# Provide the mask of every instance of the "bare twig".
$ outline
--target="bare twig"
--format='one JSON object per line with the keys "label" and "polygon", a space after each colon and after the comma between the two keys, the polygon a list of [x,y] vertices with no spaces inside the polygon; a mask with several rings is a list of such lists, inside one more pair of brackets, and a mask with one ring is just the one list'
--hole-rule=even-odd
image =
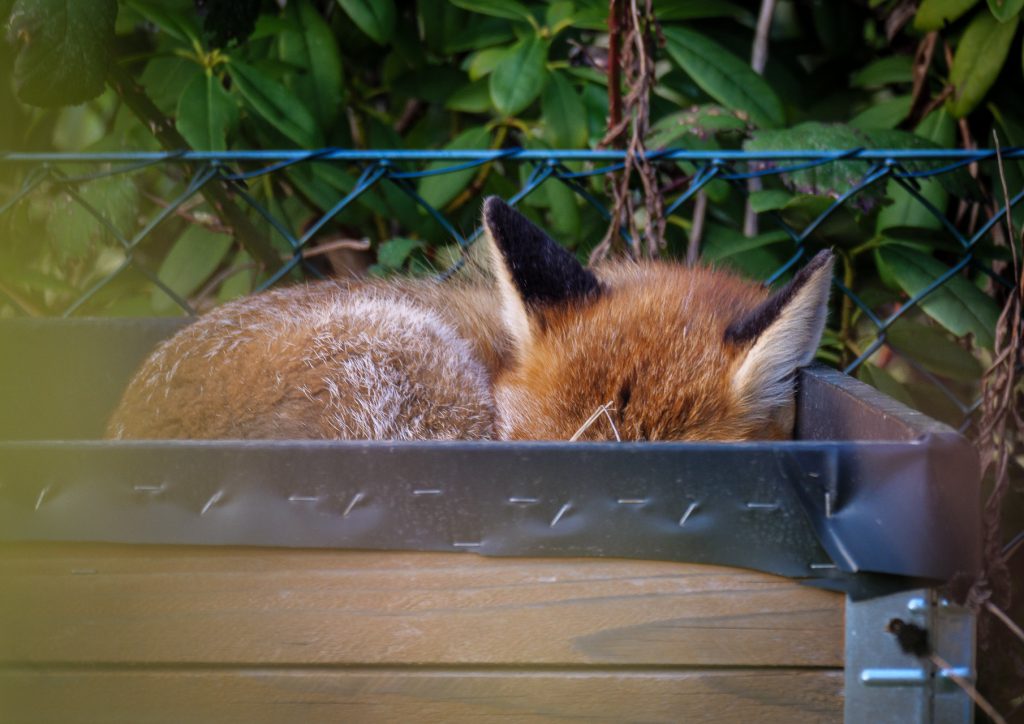
{"label": "bare twig", "polygon": [[989,601],[985,601],[985,608],[993,615],[997,618],[1024,644],[1024,631],[1011,619],[997,606]]}
{"label": "bare twig", "polygon": [[[171,212],[192,225],[205,227],[216,233],[231,234],[232,229],[222,223],[220,218],[203,212],[192,213],[193,209],[202,204],[201,198],[180,205]],[[165,209],[171,205],[167,200],[146,191],[142,193],[148,200]]]}
{"label": "bare twig", "polygon": [[426,105],[421,99],[411,98],[406,103],[401,114],[394,124],[394,131],[400,135],[404,135],[426,112]]}
{"label": "bare twig", "polygon": [[[961,223],[967,214],[971,214],[968,229],[971,234],[976,224],[979,204],[961,198],[959,202],[955,217],[957,225]],[[978,146],[964,117],[963,118],[956,123],[960,136],[962,148],[966,150],[976,150]],[[973,162],[967,165],[968,171],[972,178],[981,183],[978,175],[979,171],[978,162]]]}
{"label": "bare twig", "polygon": [[[751,67],[758,75],[763,75],[767,63],[770,31],[776,5],[776,0],[762,0],[758,17],[754,40],[751,52]],[[759,231],[758,217],[749,200],[745,204],[743,227],[743,234],[747,237],[755,236]],[[754,193],[762,189],[761,178],[749,178],[747,183],[748,193]]]}
{"label": "bare twig", "polygon": [[[302,249],[301,254],[304,259],[307,259],[326,254],[340,249],[344,249],[354,251],[368,251],[371,246],[369,239],[358,239],[344,238],[325,242],[309,247]],[[291,255],[285,255],[285,258],[290,258]]]}
{"label": "bare twig", "polygon": [[922,119],[926,117],[945,102],[954,91],[954,86],[947,86],[937,95],[928,101],[920,111],[919,118]]}
{"label": "bare twig", "polygon": [[1,282],[0,283],[0,294],[4,295],[24,313],[30,316],[35,317],[44,316],[44,312],[23,296]]}
{"label": "bare twig", "polygon": [[751,54],[751,67],[758,75],[763,75],[767,62],[769,38],[771,26],[777,0],[762,0],[757,23]]}
{"label": "bare twig", "polygon": [[885,20],[885,31],[887,41],[891,43],[910,19],[914,18],[918,5],[918,0],[904,0],[894,7]]}
{"label": "bare twig", "polygon": [[968,697],[990,717],[995,724],[1006,724],[1006,721],[985,697],[980,694],[970,681],[956,673],[950,663],[937,654],[933,653],[928,656],[934,666],[941,670],[968,695]]}
{"label": "bare twig", "polygon": [[[930,112],[931,105],[925,92],[928,75],[932,62],[938,38],[938,31],[932,31],[924,36],[918,44],[913,62],[913,80],[911,109],[904,122],[906,128],[914,128],[920,120],[926,117]],[[952,90],[950,86],[942,92],[946,94]]]}
{"label": "bare twig", "polygon": [[1005,174],[1005,169],[1001,153],[1001,148],[997,132],[993,128],[993,139],[997,153],[997,166],[1005,204],[1005,216],[1008,244],[1012,253],[1013,268],[1019,288],[1020,268],[1016,246],[1013,242],[1014,230],[1010,204],[1010,197]]}
{"label": "bare twig", "polygon": [[[1004,503],[1011,487],[1009,469],[1019,437],[1024,428],[1020,405],[1019,371],[1024,344],[1021,333],[1022,311],[1024,304],[1024,277],[1012,218],[1008,208],[1005,220],[1007,231],[1005,240],[1010,248],[1014,287],[1007,296],[995,328],[992,363],[982,378],[982,401],[975,442],[979,455],[982,477],[991,480],[990,492],[983,508],[982,569],[968,594],[968,604],[998,619],[1021,637],[1020,629],[1002,611],[1012,599],[1012,581],[1009,569],[1007,549],[1003,549],[1001,531]],[[983,617],[979,633],[979,645],[982,650],[993,650],[1001,646],[1002,640],[995,636]],[[1004,199],[1009,197],[999,139],[994,135],[997,162]]]}
{"label": "bare twig", "polygon": [[258,269],[258,265],[254,263],[248,263],[235,266],[227,267],[221,269],[212,277],[205,284],[192,298],[192,304],[196,310],[205,309],[207,300],[220,285],[228,279],[237,274],[247,271],[254,271]]}
{"label": "bare twig", "polygon": [[609,100],[609,106],[608,129],[618,128],[622,122],[621,69],[621,42],[622,24],[625,0],[610,0],[609,5],[608,22],[609,39],[607,73]]}
{"label": "bare twig", "polygon": [[[621,173],[609,175],[610,193],[613,199],[613,208],[608,229],[600,244],[592,252],[590,262],[594,263],[606,257],[626,229],[636,244],[628,250],[631,255],[656,256],[664,246],[665,221],[662,196],[659,187],[656,167],[647,159],[645,141],[649,128],[649,110],[650,96],[656,81],[654,58],[654,45],[659,36],[651,0],[643,0],[642,10],[637,0],[613,0],[610,7],[609,28],[618,27],[621,35],[621,61],[616,64],[610,52],[609,59],[609,83],[620,83],[618,74],[622,74],[628,92],[624,100],[621,118],[614,112],[610,113],[608,131],[600,144],[604,146],[625,146],[627,153]],[[630,188],[630,181],[634,172],[639,176],[643,189],[646,224],[640,230]],[[611,18],[616,13],[622,13],[614,23]],[[620,69],[613,75],[612,67]]]}

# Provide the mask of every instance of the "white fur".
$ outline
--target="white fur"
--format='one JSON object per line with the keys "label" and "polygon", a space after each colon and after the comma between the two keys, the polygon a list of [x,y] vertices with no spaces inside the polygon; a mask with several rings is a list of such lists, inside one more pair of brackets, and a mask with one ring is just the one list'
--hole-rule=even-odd
{"label": "white fur", "polygon": [[513,343],[513,350],[521,357],[529,347],[531,338],[529,315],[521,296],[512,279],[511,274],[491,233],[487,230],[488,237],[486,245],[492,256],[490,263],[496,280],[503,324]]}
{"label": "white fur", "polygon": [[733,380],[733,387],[740,400],[749,405],[755,413],[770,419],[775,411],[791,405],[793,397],[793,379],[796,369],[809,363],[813,360],[825,326],[828,300],[832,276],[832,264],[828,263],[814,272],[783,309],[776,320],[759,336],[736,371]]}

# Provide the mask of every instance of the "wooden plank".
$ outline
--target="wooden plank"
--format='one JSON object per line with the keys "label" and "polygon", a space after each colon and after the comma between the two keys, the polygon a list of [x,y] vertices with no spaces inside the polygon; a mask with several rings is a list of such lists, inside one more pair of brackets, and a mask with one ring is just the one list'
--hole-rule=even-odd
{"label": "wooden plank", "polygon": [[45,671],[0,669],[0,699],[11,720],[27,723],[122,722],[337,722],[386,721],[501,722],[583,721],[710,722],[839,722],[842,717],[842,673],[834,670],[801,670],[646,672],[510,672],[365,670],[359,671],[261,670],[241,671]]}
{"label": "wooden plank", "polygon": [[466,554],[357,552],[267,549],[45,544],[0,546],[0,663],[82,662],[102,663],[334,665],[372,664],[790,666],[838,667],[842,665],[843,597],[770,575],[736,569],[660,562],[588,559],[492,559]]}

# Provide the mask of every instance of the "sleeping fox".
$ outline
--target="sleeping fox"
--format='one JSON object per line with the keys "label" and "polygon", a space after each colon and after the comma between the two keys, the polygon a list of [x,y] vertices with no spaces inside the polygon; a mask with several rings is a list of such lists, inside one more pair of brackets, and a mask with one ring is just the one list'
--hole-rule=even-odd
{"label": "sleeping fox", "polygon": [[833,261],[831,252],[823,251],[776,293],[726,272],[659,261],[616,261],[590,270],[504,201],[492,196],[483,206],[485,257],[492,279],[440,283],[429,280],[325,282],[279,289],[223,305],[161,344],[132,380],[110,422],[107,435],[114,438],[201,438],[715,440],[779,439],[792,435],[795,370],[812,360],[825,324]]}

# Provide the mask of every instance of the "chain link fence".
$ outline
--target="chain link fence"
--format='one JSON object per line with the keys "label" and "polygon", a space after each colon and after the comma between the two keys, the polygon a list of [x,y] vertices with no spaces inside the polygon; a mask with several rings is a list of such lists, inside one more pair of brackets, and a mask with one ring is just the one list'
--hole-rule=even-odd
{"label": "chain link fence", "polygon": [[[270,151],[73,154],[0,153],[0,317],[195,314],[225,300],[303,278],[352,273],[333,253],[341,250],[360,259],[355,273],[456,275],[468,261],[468,251],[479,235],[479,201],[487,194],[501,194],[584,259],[603,237],[609,225],[608,180],[626,165],[624,152],[523,150],[371,151],[324,149],[313,151]],[[1024,150],[830,149],[746,151],[660,151],[647,155],[659,175],[666,224],[662,255],[730,267],[771,284],[781,283],[820,247],[833,247],[838,258],[832,314],[819,357],[975,437],[983,452],[1006,448],[993,489],[1003,491],[989,498],[989,558],[1001,562],[987,575],[1005,578],[1024,542],[1018,439],[993,423],[983,397],[982,377],[1003,360],[1020,361],[1020,347],[1008,347],[1004,306],[1017,292],[1024,191]],[[648,247],[621,228],[622,252],[640,257]],[[1021,600],[996,602],[1021,621]],[[653,220],[634,217],[631,229],[651,229]],[[1007,672],[1024,661],[1019,655],[1014,662],[992,665]],[[1010,406],[1016,394],[1011,373]]]}
{"label": "chain link fence", "polygon": [[[324,238],[361,237],[370,229],[389,272],[403,263],[449,277],[481,231],[473,227],[480,192],[499,192],[580,252],[599,239],[610,215],[603,200],[606,177],[624,166],[621,151],[358,151],[325,149],[316,151],[283,151],[81,154],[7,154],[0,157],[0,224],[8,249],[0,260],[0,315],[192,314],[210,304],[210,295],[257,291],[302,274],[320,276],[326,272],[310,253]],[[710,263],[737,267],[772,284],[788,276],[816,247],[833,246],[841,254],[835,286],[841,294],[821,357],[967,432],[980,403],[978,382],[992,346],[1000,296],[1013,287],[1006,228],[1024,207],[1022,151],[993,152],[853,149],[838,151],[662,151],[649,155],[666,177],[665,218],[670,222],[666,254],[701,255]],[[742,200],[758,214],[758,234],[744,237],[728,226],[727,209]],[[231,279],[232,263],[261,270],[248,280]],[[186,225],[210,232],[185,237]],[[623,228],[626,247],[639,247]],[[150,304],[123,304],[149,295]],[[700,204],[705,218],[694,218]]]}

